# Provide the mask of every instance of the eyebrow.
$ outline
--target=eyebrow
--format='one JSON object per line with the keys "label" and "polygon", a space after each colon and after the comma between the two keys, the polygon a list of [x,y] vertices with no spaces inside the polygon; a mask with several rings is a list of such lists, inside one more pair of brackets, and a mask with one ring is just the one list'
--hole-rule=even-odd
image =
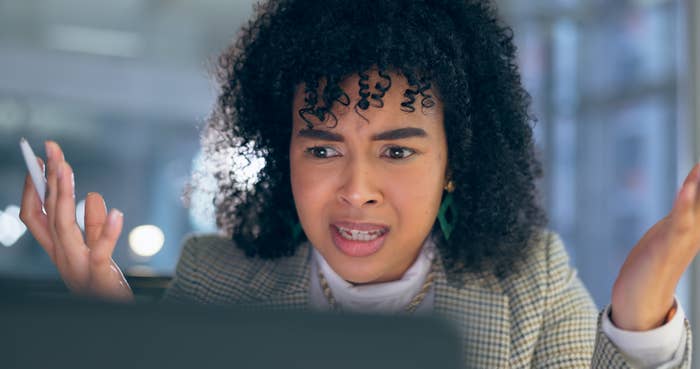
{"label": "eyebrow", "polygon": [[[416,137],[427,137],[427,133],[423,129],[415,127],[405,127],[407,128],[402,128],[390,130],[378,133],[372,136],[372,141],[393,140]],[[298,131],[298,136],[308,138],[328,141],[341,142],[344,140],[343,136],[337,133],[325,130],[319,130],[306,128]]]}

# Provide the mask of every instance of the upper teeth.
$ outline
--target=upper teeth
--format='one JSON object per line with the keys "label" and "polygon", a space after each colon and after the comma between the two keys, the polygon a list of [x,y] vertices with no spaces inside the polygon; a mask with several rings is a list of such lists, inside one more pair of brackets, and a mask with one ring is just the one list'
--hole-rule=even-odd
{"label": "upper teeth", "polygon": [[369,231],[364,231],[352,229],[342,228],[344,227],[337,226],[339,232],[342,237],[350,240],[369,241],[377,238],[385,233],[385,231],[381,229],[377,230]]}

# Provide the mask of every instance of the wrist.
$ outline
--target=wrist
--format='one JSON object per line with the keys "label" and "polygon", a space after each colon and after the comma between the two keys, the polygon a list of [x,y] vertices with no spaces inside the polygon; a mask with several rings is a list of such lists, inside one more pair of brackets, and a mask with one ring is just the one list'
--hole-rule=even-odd
{"label": "wrist", "polygon": [[621,329],[629,331],[645,331],[657,328],[663,326],[673,319],[677,311],[677,303],[675,297],[671,305],[671,306],[661,318],[645,319],[638,319],[635,321],[627,318],[630,316],[624,316],[616,315],[612,305],[608,311],[608,317],[613,325]]}

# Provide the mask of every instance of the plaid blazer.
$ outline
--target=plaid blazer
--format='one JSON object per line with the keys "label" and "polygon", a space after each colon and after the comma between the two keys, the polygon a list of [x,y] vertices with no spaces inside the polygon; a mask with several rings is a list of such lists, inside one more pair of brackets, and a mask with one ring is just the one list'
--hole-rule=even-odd
{"label": "plaid blazer", "polygon": [[[568,256],[558,235],[548,230],[532,250],[528,263],[515,275],[503,280],[492,277],[478,277],[471,275],[447,275],[441,260],[437,260],[437,275],[434,284],[435,292],[434,313],[453,321],[462,333],[465,368],[632,368],[624,356],[601,330],[601,318],[588,292],[569,263]],[[299,247],[295,255],[275,260],[250,259],[228,239],[217,235],[190,235],[186,240],[172,281],[163,298],[165,302],[179,302],[213,304],[249,304],[274,309],[306,309],[310,308],[309,291],[311,252],[308,242]],[[681,368],[690,368],[691,336],[687,319],[685,325],[687,337]]]}

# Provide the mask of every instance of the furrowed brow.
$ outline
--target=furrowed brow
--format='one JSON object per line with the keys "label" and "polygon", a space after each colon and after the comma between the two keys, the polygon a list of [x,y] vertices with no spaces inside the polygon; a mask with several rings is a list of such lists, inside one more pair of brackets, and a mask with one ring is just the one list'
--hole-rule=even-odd
{"label": "furrowed brow", "polygon": [[[372,141],[379,141],[394,140],[417,137],[427,137],[427,133],[423,129],[414,127],[407,127],[387,131],[376,134],[372,136]],[[324,130],[309,129],[307,128],[299,131],[297,136],[301,137],[329,141],[340,142],[344,141],[343,136],[337,133]]]}
{"label": "furrowed brow", "polygon": [[394,140],[407,138],[418,137],[426,137],[427,133],[423,129],[414,127],[409,127],[405,128],[401,128],[382,132],[372,136],[372,140],[378,141],[381,140]]}
{"label": "furrowed brow", "polygon": [[339,134],[330,131],[310,129],[306,128],[299,131],[297,136],[306,138],[323,140],[327,141],[342,142],[343,140],[343,136]]}

